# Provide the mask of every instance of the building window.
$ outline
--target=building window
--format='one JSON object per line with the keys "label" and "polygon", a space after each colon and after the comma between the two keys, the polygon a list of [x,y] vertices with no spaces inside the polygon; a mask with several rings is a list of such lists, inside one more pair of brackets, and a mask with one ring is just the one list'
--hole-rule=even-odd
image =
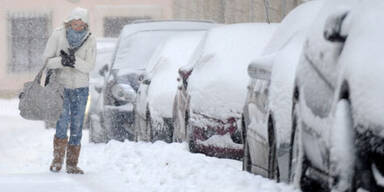
{"label": "building window", "polygon": [[14,73],[21,72],[25,72],[36,71],[42,67],[42,55],[47,41],[49,36],[49,32],[48,28],[50,23],[49,15],[24,14],[26,13],[10,14],[8,18],[9,24],[9,44],[10,56],[8,68],[8,72],[12,72]]}
{"label": "building window", "polygon": [[104,36],[107,37],[118,37],[120,33],[121,30],[123,29],[124,25],[129,24],[136,20],[149,19],[151,18],[147,16],[142,16],[144,17],[104,17]]}

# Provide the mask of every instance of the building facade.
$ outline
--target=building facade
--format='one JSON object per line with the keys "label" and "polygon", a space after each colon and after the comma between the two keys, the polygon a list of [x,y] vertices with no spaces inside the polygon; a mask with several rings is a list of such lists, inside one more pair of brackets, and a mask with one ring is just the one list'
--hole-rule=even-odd
{"label": "building facade", "polygon": [[74,7],[82,7],[90,10],[90,29],[96,37],[117,37],[123,25],[137,19],[166,19],[172,17],[172,0],[32,0],[0,0],[0,43],[0,74],[0,97],[9,97],[16,96],[25,82],[32,79],[36,73],[43,65],[41,56],[48,38],[53,29],[62,25],[63,21]]}
{"label": "building facade", "polygon": [[212,20],[221,23],[230,23],[253,22],[280,22],[287,13],[305,0],[174,0],[173,4],[174,14],[174,18],[187,19],[201,19]]}

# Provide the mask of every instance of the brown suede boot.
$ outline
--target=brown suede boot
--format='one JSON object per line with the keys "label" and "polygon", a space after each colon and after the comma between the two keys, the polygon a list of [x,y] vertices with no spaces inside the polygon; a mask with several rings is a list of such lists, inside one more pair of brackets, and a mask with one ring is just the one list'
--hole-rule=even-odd
{"label": "brown suede boot", "polygon": [[72,174],[84,174],[84,172],[78,167],[77,167],[79,155],[80,154],[80,150],[81,146],[79,145],[68,145],[67,149],[67,153],[66,166],[67,173]]}
{"label": "brown suede boot", "polygon": [[55,135],[53,142],[53,156],[54,158],[52,162],[50,167],[50,171],[55,172],[57,172],[61,170],[65,155],[65,152],[67,144],[67,138],[62,139],[58,138]]}

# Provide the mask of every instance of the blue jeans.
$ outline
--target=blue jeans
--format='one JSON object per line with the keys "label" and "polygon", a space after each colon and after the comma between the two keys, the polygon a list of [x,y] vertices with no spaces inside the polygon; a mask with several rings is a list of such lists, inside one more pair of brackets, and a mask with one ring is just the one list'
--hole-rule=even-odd
{"label": "blue jeans", "polygon": [[80,145],[82,134],[82,130],[85,110],[89,91],[88,87],[83,88],[69,89],[64,88],[64,95],[63,110],[61,115],[59,119],[56,124],[56,137],[62,139],[67,138],[67,131],[69,125],[70,127],[70,132],[69,145]]}

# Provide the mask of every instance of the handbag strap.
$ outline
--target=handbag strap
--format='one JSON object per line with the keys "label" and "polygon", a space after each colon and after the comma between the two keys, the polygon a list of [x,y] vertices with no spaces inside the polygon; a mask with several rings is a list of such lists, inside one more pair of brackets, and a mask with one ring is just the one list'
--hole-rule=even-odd
{"label": "handbag strap", "polygon": [[34,81],[36,81],[39,85],[41,83],[41,79],[43,72],[46,67],[48,62],[46,62],[39,72],[35,77]]}

